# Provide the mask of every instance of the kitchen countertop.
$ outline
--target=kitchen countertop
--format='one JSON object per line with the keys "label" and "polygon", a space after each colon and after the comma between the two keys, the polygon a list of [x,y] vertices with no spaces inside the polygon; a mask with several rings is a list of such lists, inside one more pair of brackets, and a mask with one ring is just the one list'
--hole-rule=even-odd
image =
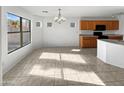
{"label": "kitchen countertop", "polygon": [[80,36],[86,37],[84,36],[89,37],[98,37],[98,36],[86,34],[80,34]]}
{"label": "kitchen countertop", "polygon": [[[102,35],[111,36],[122,36],[124,35],[116,34],[104,34]],[[92,34],[80,34],[80,36],[95,36]]]}
{"label": "kitchen countertop", "polygon": [[122,45],[124,45],[124,41],[122,40],[118,40],[106,39],[97,39],[99,40],[111,43]]}
{"label": "kitchen countertop", "polygon": [[122,36],[124,35],[116,34],[105,34],[103,35],[110,36]]}

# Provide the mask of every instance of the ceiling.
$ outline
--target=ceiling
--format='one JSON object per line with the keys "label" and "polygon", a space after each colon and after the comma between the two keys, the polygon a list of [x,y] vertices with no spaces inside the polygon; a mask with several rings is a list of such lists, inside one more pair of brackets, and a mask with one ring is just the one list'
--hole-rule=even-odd
{"label": "ceiling", "polygon": [[[61,12],[63,16],[70,17],[101,17],[105,16],[103,17],[108,17],[122,13],[124,13],[124,6],[23,6],[21,7],[28,11],[34,15],[41,16],[54,16],[58,15],[58,8],[61,8],[62,10]],[[42,11],[48,11],[48,13],[42,13]]]}

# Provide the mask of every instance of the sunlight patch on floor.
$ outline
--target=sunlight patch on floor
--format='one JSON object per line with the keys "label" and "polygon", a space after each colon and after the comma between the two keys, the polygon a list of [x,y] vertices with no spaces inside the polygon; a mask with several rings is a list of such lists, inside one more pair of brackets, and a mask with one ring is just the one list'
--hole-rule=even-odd
{"label": "sunlight patch on floor", "polygon": [[43,69],[45,68],[40,65],[34,65],[32,69],[30,70],[29,75],[43,76],[52,76],[53,78],[54,74],[55,69],[53,68],[47,69]]}
{"label": "sunlight patch on floor", "polygon": [[66,68],[54,68],[46,69],[44,70],[41,65],[35,65],[29,73],[29,75],[36,76],[47,77],[52,78],[65,80],[70,81],[78,82],[83,83],[87,83],[99,85],[105,85],[104,83],[95,72],[89,71],[90,72],[84,71],[80,71],[72,69]]}
{"label": "sunlight patch on floor", "polygon": [[78,70],[73,69],[69,68],[63,68],[63,73],[66,74],[76,74],[81,72]]}
{"label": "sunlight patch on floor", "polygon": [[60,60],[60,56],[59,53],[54,53],[44,52],[40,55],[39,59],[51,59],[56,60]]}
{"label": "sunlight patch on floor", "polygon": [[100,85],[105,85],[105,84],[95,72],[87,72],[89,77],[93,80],[92,81],[91,83],[92,83]]}
{"label": "sunlight patch on floor", "polygon": [[73,49],[70,51],[75,52],[80,52],[82,50],[78,49]]}

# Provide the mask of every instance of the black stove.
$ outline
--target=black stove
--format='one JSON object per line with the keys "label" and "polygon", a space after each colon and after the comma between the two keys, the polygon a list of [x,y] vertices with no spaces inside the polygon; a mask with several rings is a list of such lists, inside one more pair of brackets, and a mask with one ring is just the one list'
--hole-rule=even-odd
{"label": "black stove", "polygon": [[108,39],[108,36],[102,34],[104,33],[101,32],[94,32],[93,35],[98,36],[98,39]]}

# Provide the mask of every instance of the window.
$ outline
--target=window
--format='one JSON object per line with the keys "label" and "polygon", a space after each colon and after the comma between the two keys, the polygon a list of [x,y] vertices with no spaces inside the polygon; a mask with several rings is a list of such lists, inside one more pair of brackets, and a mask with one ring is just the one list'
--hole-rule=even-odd
{"label": "window", "polygon": [[20,43],[21,45],[21,43],[20,39],[21,41],[20,34],[21,36],[20,31],[21,33],[20,28],[20,17],[13,15],[8,13],[8,17],[7,15],[8,21],[8,50],[9,52],[17,49],[21,47]]}
{"label": "window", "polygon": [[31,35],[30,28],[30,20],[29,20],[22,18],[22,31],[23,37],[22,35],[23,39],[23,46],[24,46],[30,43],[31,42],[30,38],[31,40],[30,35],[31,37],[30,33]]}
{"label": "window", "polygon": [[31,28],[30,30],[31,26],[31,21],[27,19],[20,17],[10,13],[7,14],[8,24],[8,53],[10,53],[30,43],[31,43]]}

